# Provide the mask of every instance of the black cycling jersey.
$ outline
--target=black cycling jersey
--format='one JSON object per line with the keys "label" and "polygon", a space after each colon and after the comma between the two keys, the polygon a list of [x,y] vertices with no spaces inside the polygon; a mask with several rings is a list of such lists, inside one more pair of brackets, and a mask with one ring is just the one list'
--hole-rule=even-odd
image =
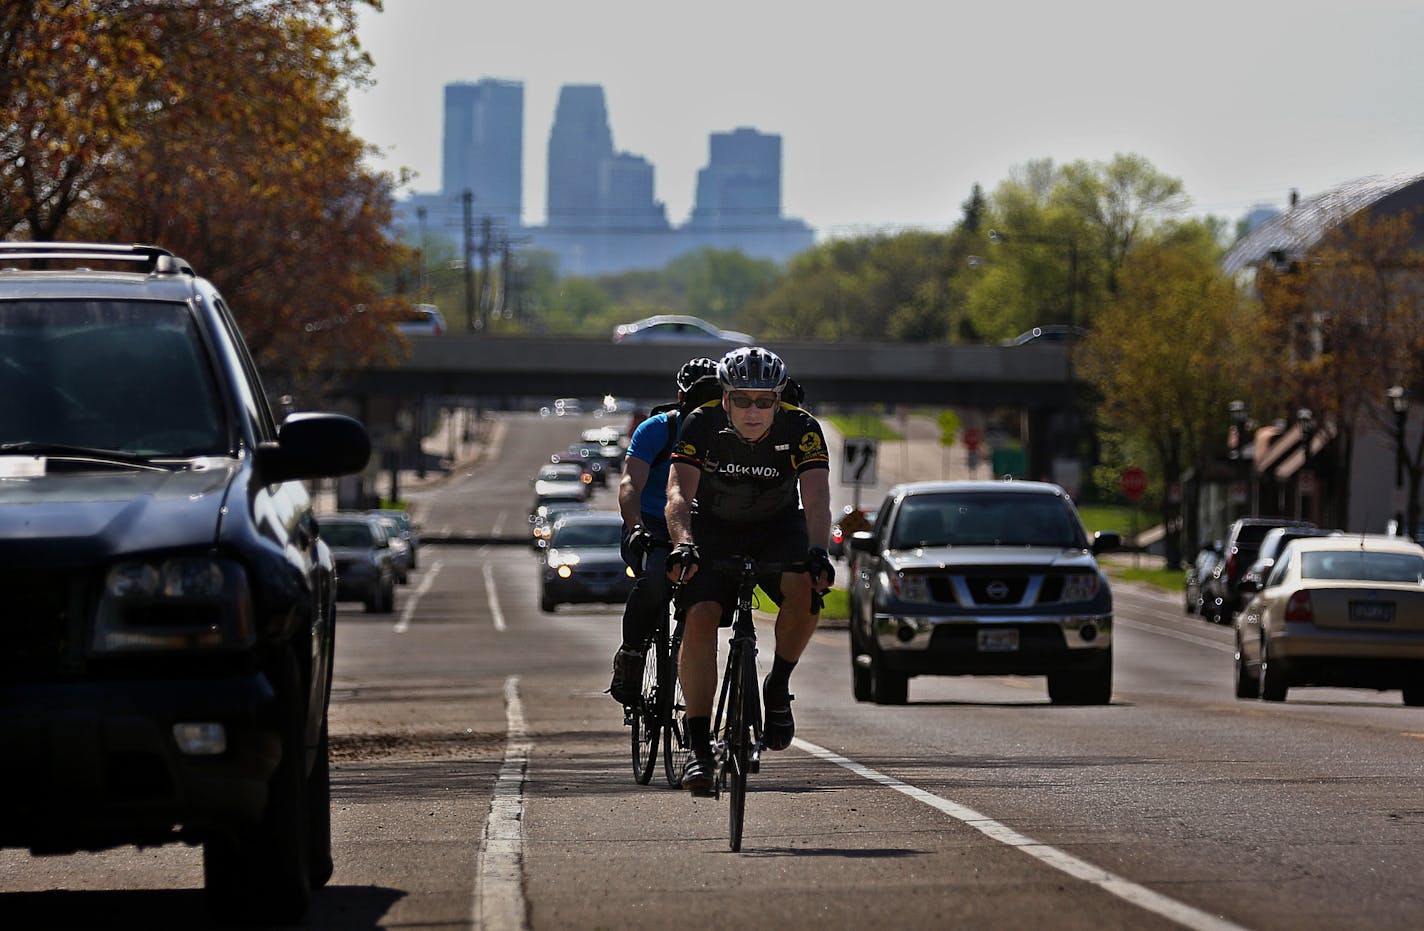
{"label": "black cycling jersey", "polygon": [[695,501],[700,514],[735,523],[753,523],[798,507],[797,477],[804,471],[830,466],[821,425],[808,412],[785,402],[781,403],[765,436],[756,442],[748,442],[736,434],[719,400],[702,405],[687,416],[671,461],[691,464],[702,470]]}

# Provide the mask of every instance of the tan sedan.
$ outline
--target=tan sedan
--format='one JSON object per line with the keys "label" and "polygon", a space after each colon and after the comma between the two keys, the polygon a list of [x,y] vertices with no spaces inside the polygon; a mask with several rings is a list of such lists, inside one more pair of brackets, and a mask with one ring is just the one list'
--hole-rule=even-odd
{"label": "tan sedan", "polygon": [[1402,538],[1374,535],[1302,538],[1289,543],[1259,590],[1245,593],[1249,600],[1236,619],[1236,697],[1283,701],[1291,686],[1328,686],[1402,690],[1405,705],[1424,706],[1424,547]]}

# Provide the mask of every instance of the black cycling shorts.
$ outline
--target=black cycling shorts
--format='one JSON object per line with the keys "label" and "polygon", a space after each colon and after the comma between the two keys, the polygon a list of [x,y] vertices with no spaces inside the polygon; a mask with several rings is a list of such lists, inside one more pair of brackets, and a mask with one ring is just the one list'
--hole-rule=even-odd
{"label": "black cycling shorts", "polygon": [[[766,520],[753,523],[732,523],[701,514],[693,514],[692,535],[700,556],[700,570],[683,592],[686,605],[715,600],[724,606],[722,626],[731,625],[731,609],[736,603],[738,580],[734,575],[711,568],[716,561],[735,556],[749,556],[760,561],[785,564],[804,561],[809,547],[804,512],[798,509],[785,511]],[[761,574],[757,583],[779,606],[781,599],[780,572]]]}

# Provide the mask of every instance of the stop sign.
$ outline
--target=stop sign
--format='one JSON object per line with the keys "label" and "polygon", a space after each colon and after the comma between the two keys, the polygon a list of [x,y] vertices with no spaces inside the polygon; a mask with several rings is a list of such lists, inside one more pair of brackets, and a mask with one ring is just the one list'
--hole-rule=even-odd
{"label": "stop sign", "polygon": [[981,442],[982,438],[979,430],[971,427],[965,429],[962,433],[962,438],[965,445],[968,449],[972,451],[977,449]]}
{"label": "stop sign", "polygon": [[1140,499],[1147,489],[1147,475],[1142,469],[1135,467],[1127,467],[1120,475],[1120,488],[1124,496],[1130,501],[1135,502]]}

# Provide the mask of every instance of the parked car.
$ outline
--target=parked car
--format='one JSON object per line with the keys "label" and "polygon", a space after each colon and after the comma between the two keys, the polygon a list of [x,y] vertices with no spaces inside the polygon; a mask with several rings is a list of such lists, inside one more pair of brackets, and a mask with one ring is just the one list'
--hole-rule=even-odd
{"label": "parked car", "polygon": [[729,345],[749,345],[755,341],[746,333],[721,329],[710,323],[695,316],[667,314],[653,316],[615,327],[613,338],[614,342],[713,342]]}
{"label": "parked car", "polygon": [[387,534],[398,584],[408,584],[410,571],[414,568],[413,550],[403,532],[400,524],[394,516],[371,510],[371,515],[381,522]]}
{"label": "parked car", "polygon": [[620,551],[622,516],[613,512],[567,513],[555,521],[541,564],[540,609],[552,613],[562,603],[625,603],[634,583],[633,573],[623,560]]}
{"label": "parked car", "polygon": [[1240,578],[1255,559],[1261,541],[1269,530],[1278,527],[1314,527],[1311,522],[1269,517],[1250,517],[1239,519],[1232,523],[1223,546],[1223,559],[1208,578],[1203,580],[1203,616],[1216,623],[1225,624],[1230,623],[1243,604],[1238,588]]}
{"label": "parked car", "polygon": [[921,675],[1047,675],[1049,699],[1056,704],[1107,704],[1111,698],[1113,596],[1094,556],[1121,545],[1117,532],[1101,532],[1090,540],[1065,490],[1051,483],[950,481],[896,485],[885,496],[873,529],[852,534],[849,545],[856,554],[850,589],[850,645],[853,694],[857,700],[903,705],[909,677]]}
{"label": "parked car", "polygon": [[[1411,706],[1424,706],[1424,547],[1403,538],[1379,535],[1340,535],[1297,539],[1286,545],[1249,609],[1240,613],[1236,623],[1235,680],[1236,697],[1283,701],[1293,686],[1323,686],[1403,690],[1403,702]],[[1256,583],[1243,579],[1243,589],[1252,590]]]}
{"label": "parked car", "polygon": [[[1292,540],[1308,537],[1339,535],[1340,531],[1311,527],[1279,527],[1268,530],[1258,546],[1255,558],[1244,572],[1237,588],[1247,581],[1252,582],[1255,591],[1259,591],[1284,546]],[[1253,595],[1244,593],[1241,597],[1243,610]]]}
{"label": "parked car", "polygon": [[437,336],[443,334],[447,328],[443,315],[435,304],[415,304],[408,315],[397,321],[395,327],[398,332],[406,336]]}
{"label": "parked car", "polygon": [[305,481],[359,472],[370,457],[370,441],[361,423],[339,414],[293,413],[277,422],[232,312],[222,295],[185,261],[154,245],[0,242],[0,528],[0,567],[7,604],[0,662],[0,724],[6,761],[0,772],[0,845],[53,855],[130,845],[201,844],[207,900],[220,919],[293,924],[332,874],[327,717],[332,672],[335,571],[331,550],[317,532]]}
{"label": "parked car", "polygon": [[534,492],[534,499],[531,514],[535,513],[540,505],[554,500],[582,502],[588,500],[591,476],[580,462],[569,463],[551,463],[541,467],[532,481]]}
{"label": "parked car", "polygon": [[1186,572],[1184,591],[1184,609],[1188,614],[1203,613],[1203,580],[1208,579],[1222,558],[1223,543],[1219,540],[1204,544],[1200,547],[1191,567]]}
{"label": "parked car", "polygon": [[319,518],[319,534],[331,549],[336,562],[337,580],[337,601],[362,601],[368,613],[389,613],[394,610],[395,588],[399,578],[398,551],[392,548],[390,532],[380,517],[362,512],[341,512]]}
{"label": "parked car", "polygon": [[409,568],[414,569],[418,567],[418,557],[420,542],[419,525],[412,520],[409,512],[403,509],[377,509],[370,512],[381,516],[394,518],[399,526],[402,538],[406,541],[410,548]]}

